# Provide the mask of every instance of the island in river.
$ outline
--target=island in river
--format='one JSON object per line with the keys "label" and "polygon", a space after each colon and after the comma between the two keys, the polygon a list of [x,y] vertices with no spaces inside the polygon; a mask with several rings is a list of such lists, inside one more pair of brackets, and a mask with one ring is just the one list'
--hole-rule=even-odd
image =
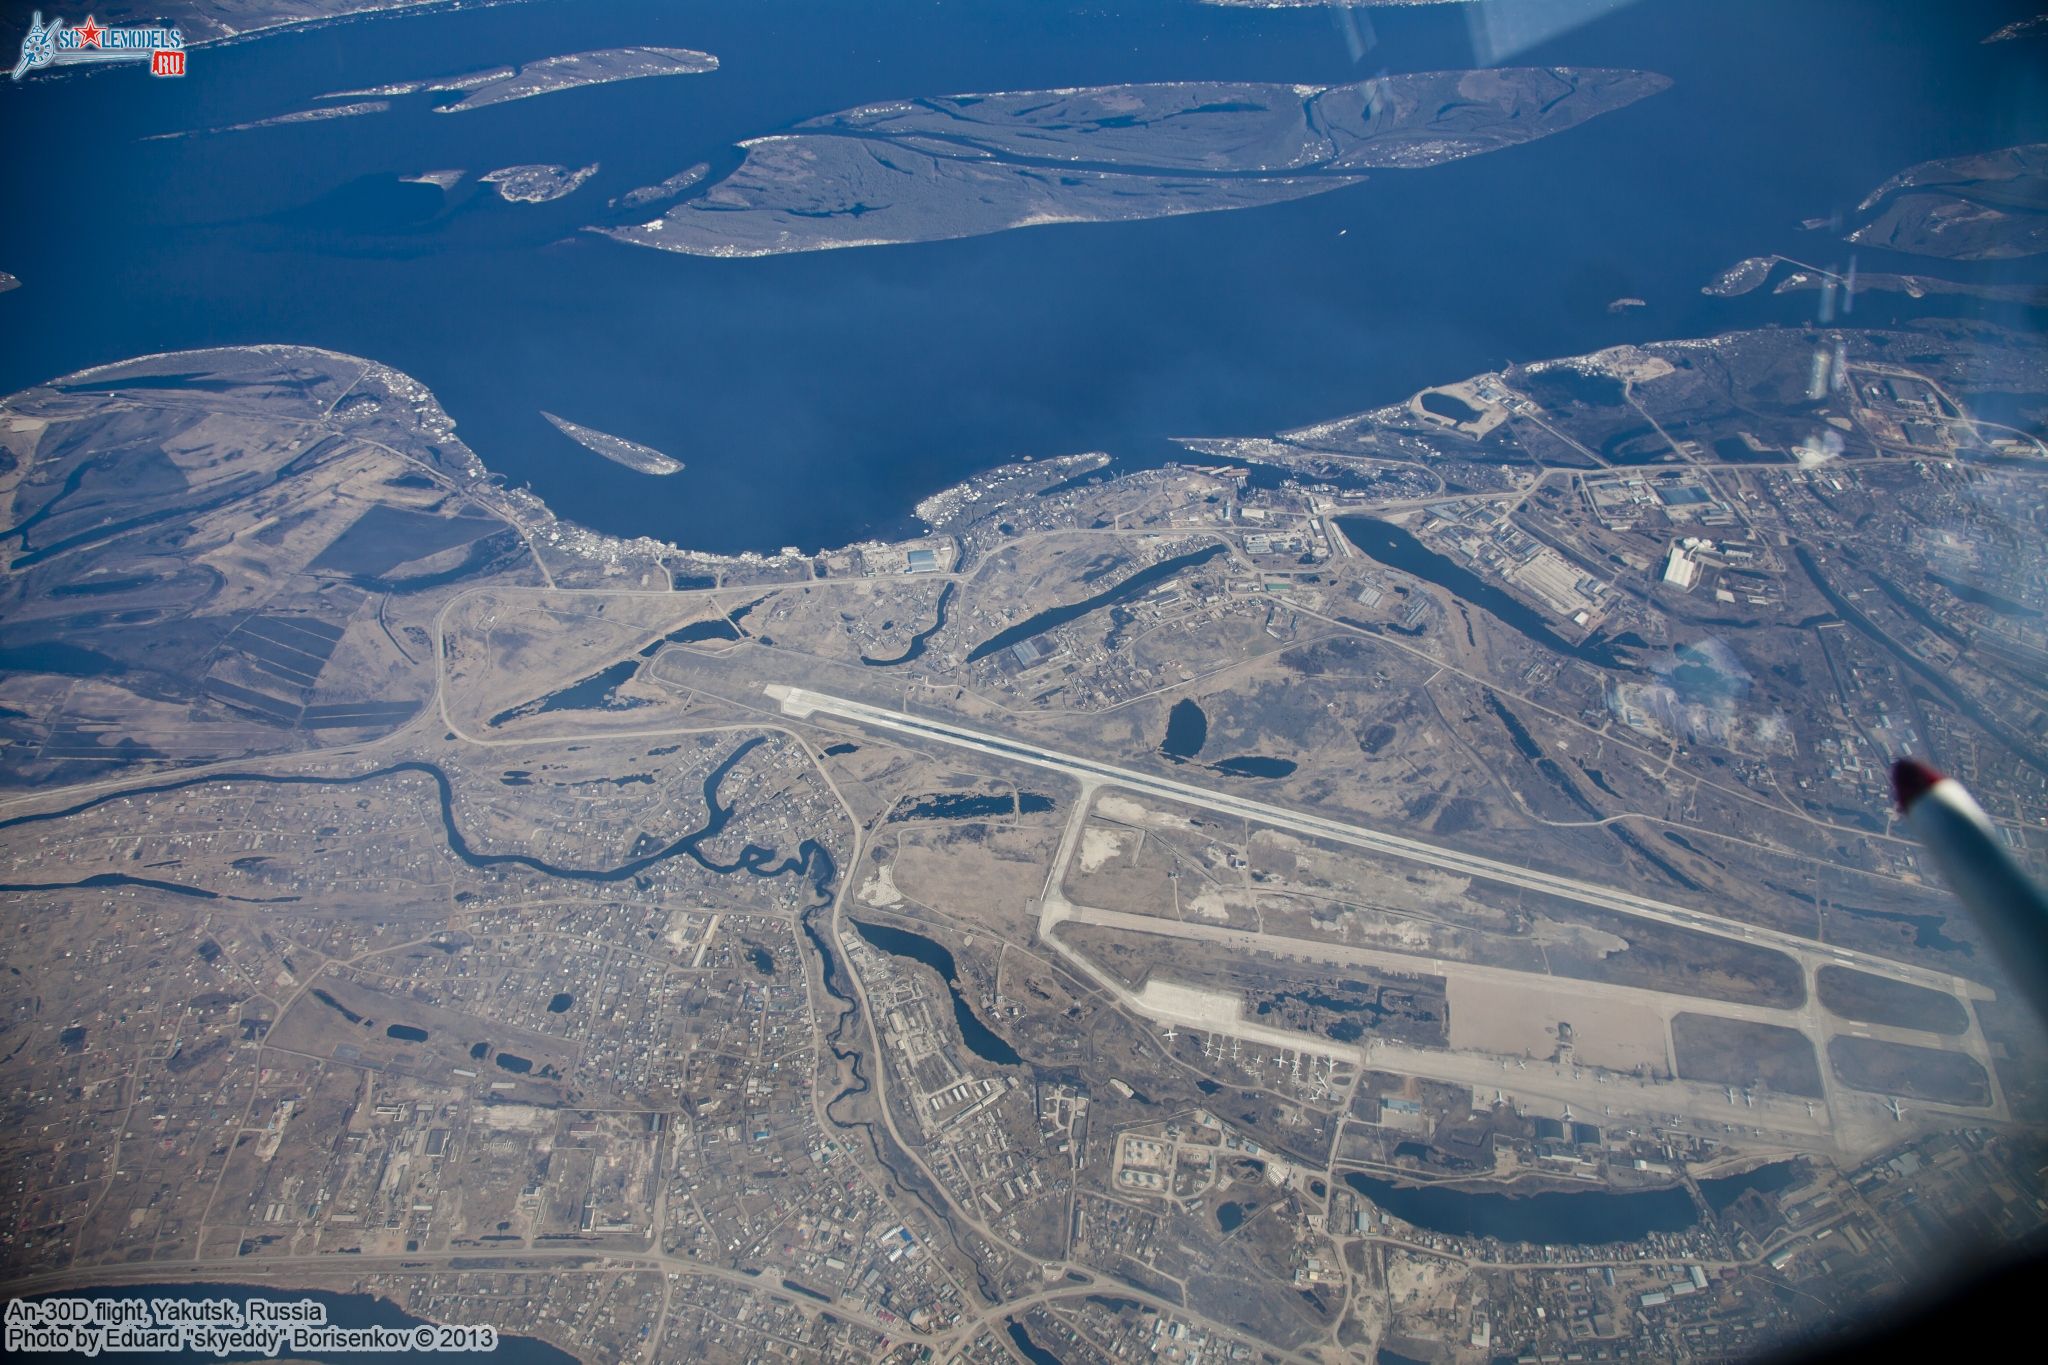
{"label": "island in river", "polygon": [[[460,112],[579,87],[654,77],[702,74],[717,70],[719,60],[710,54],[690,49],[658,47],[625,47],[570,54],[544,59],[507,71],[492,72],[488,80],[462,87],[468,91],[461,99],[435,110],[441,113]],[[426,88],[445,89],[454,87],[441,85]]]}
{"label": "island in river", "polygon": [[347,98],[366,95],[383,96],[460,92],[461,98],[435,108],[438,113],[462,112],[569,89],[653,77],[704,74],[719,68],[716,56],[691,49],[663,47],[623,47],[560,55],[516,66],[501,66],[447,76],[384,84],[368,89],[334,92],[325,98]]}
{"label": "island in river", "polygon": [[1526,68],[1403,74],[1329,87],[1233,82],[1142,84],[900,100],[863,106],[804,122],[788,133],[745,142],[743,163],[709,190],[643,225],[591,229],[629,243],[704,256],[752,256],[959,238],[1052,223],[1126,221],[1271,204],[1357,185],[1368,168],[1418,169],[1549,136],[1667,88],[1666,77],[1639,71]]}
{"label": "island in river", "polygon": [[1953,260],[2008,259],[2048,252],[2048,144],[2032,144],[1925,162],[1904,170],[1880,186],[1858,206],[1859,213],[1872,216],[1847,236],[1849,241]]}
{"label": "island in river", "polygon": [[363,99],[344,104],[323,105],[228,125],[202,129],[181,130],[144,136],[143,141],[164,141],[205,135],[248,131],[386,112],[391,106],[387,99]]}
{"label": "island in river", "polygon": [[147,0],[102,0],[93,7],[97,17],[119,26],[156,24],[171,18],[183,31],[188,46],[261,36],[264,32],[321,24],[381,11],[420,8],[445,3],[445,0],[182,0],[175,7]]}
{"label": "island in river", "polygon": [[653,448],[578,424],[543,410],[540,415],[568,437],[605,458],[640,473],[652,475],[671,475],[681,472],[685,467],[683,463]]}
{"label": "island in river", "polygon": [[613,199],[609,206],[633,208],[674,199],[707,177],[710,169],[708,163],[699,162],[653,185],[641,186]]}
{"label": "island in river", "polygon": [[166,140],[212,133],[238,132],[388,112],[393,98],[428,93],[459,94],[459,98],[434,108],[436,113],[462,112],[576,88],[653,77],[701,74],[718,69],[718,59],[711,54],[683,48],[626,47],[560,55],[517,66],[501,66],[449,76],[382,84],[374,87],[330,92],[319,98],[347,103],[326,103],[224,126],[153,134],[143,140]]}
{"label": "island in river", "polygon": [[559,165],[523,165],[506,167],[482,175],[479,180],[497,186],[499,195],[508,202],[535,203],[547,202],[562,198],[573,192],[600,169],[597,162],[575,170]]}
{"label": "island in river", "polygon": [[1916,299],[1936,295],[1962,295],[2039,307],[2048,299],[2048,290],[2039,285],[2016,283],[1990,283],[1948,279],[1931,275],[1857,271],[1846,274],[1808,265],[1781,255],[1749,257],[1728,268],[1700,291],[1711,297],[1736,297],[1750,293],[1767,284],[1778,265],[1792,267],[1770,292],[1777,294],[1799,291],[1840,291],[1846,295],[1873,292],[1897,292]]}

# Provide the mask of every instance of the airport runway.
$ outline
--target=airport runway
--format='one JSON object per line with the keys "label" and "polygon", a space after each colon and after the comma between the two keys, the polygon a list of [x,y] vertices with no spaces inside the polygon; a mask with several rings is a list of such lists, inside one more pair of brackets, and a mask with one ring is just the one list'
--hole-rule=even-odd
{"label": "airport runway", "polygon": [[[1078,783],[1082,791],[1040,903],[1040,938],[1137,1014],[1171,1025],[1216,1031],[1246,1042],[1472,1085],[1476,1093],[1497,1087],[1519,1097],[1600,1114],[1611,1107],[1645,1124],[1720,1124],[1765,1130],[1790,1146],[1861,1148],[1880,1138],[1892,1120],[1882,1098],[1839,1086],[1827,1059],[1827,1039],[1832,1031],[1958,1050],[1976,1058],[1993,1080],[1993,1104],[1979,1110],[1917,1102],[1916,1109],[1978,1119],[2005,1117],[2005,1098],[1973,1011],[1967,1036],[1949,1041],[1913,1031],[1827,1020],[1812,989],[1812,970],[1833,963],[1969,998],[1993,995],[1981,982],[1752,925],[1736,925],[1688,907],[1487,857],[1190,784],[948,722],[772,683],[766,692],[791,719],[822,715],[1051,770]],[[1174,935],[1199,927],[1074,906],[1058,888],[1099,788],[1143,794],[1501,884],[1528,888],[1634,917],[1780,950],[1801,963],[1807,1000],[1790,1012],[1527,973],[1517,979],[1637,1001],[1659,998],[1659,1016],[1696,1006],[1702,1013],[1792,1025],[1811,1039],[1820,1062],[1824,1096],[1812,1106],[1786,1095],[1758,1096],[1754,1107],[1717,1085],[1672,1080],[1641,1087],[1545,1064],[1510,1070],[1492,1056],[1374,1044],[1369,1062],[1363,1049],[1259,1024],[1194,993],[1135,993],[1052,934],[1062,920]],[[1246,946],[1320,958],[1365,959],[1369,951],[1284,936]],[[1398,970],[1489,974],[1492,970],[1409,955]],[[1230,932],[1185,934],[1226,942]]]}
{"label": "airport runway", "polygon": [[[1804,1030],[1810,1013],[1806,1007],[1788,1008],[1735,1002],[1684,992],[1610,983],[1373,948],[1073,904],[1063,919],[1074,923],[1242,949],[1310,963],[1340,964],[1391,973],[1458,977],[1465,980],[1635,1006],[1666,1018],[1691,1010],[1725,1018]],[[1925,1047],[1956,1048],[1954,1036],[1883,1025],[1844,1022],[1836,1032]]]}
{"label": "airport runway", "polygon": [[[1571,1106],[1580,1117],[1714,1133],[1761,1128],[1776,1142],[1807,1149],[1873,1150],[1888,1139],[1894,1119],[1881,1096],[1852,1091],[1836,1083],[1824,1051],[1830,1027],[1813,995],[1812,969],[1832,962],[1940,991],[1986,997],[1990,988],[1940,972],[1755,926],[1732,925],[1709,914],[1611,888],[1125,768],[946,722],[790,686],[769,685],[766,692],[793,719],[823,715],[1062,773],[1082,788],[1041,899],[1040,937],[1132,1012],[1170,1026],[1210,1031],[1254,1044],[1472,1086],[1476,1095],[1494,1089],[1540,1110]],[[1752,1103],[1721,1085],[1674,1080],[1643,1082],[1545,1062],[1519,1066],[1514,1059],[1373,1042],[1367,1049],[1244,1019],[1240,1001],[1215,992],[1170,990],[1133,992],[1052,932],[1060,922],[1099,923],[1136,931],[1225,942],[1231,931],[1094,909],[1069,902],[1059,887],[1098,790],[1107,787],[1147,795],[1478,878],[1531,889],[1676,927],[1780,949],[1802,963],[1809,991],[1801,1007],[1786,1011],[1518,972],[1515,979],[1639,1001],[1654,996],[1663,1015],[1683,1008],[1798,1027],[1816,1044],[1825,1095],[1811,1105],[1793,1096],[1758,1094]],[[1948,1046],[1977,1057],[1994,1078],[1993,1105],[1979,1110],[1916,1101],[1913,1109],[1977,1120],[2005,1117],[2004,1099],[1974,1021],[1965,1039],[1942,1039],[1902,1030],[1844,1023],[1836,1031]],[[1336,944],[1260,934],[1248,945],[1300,956],[1364,960],[1377,954]],[[1490,974],[1500,970],[1388,953],[1401,970]]]}
{"label": "airport runway", "polygon": [[793,719],[823,714],[1054,771],[1084,783],[1113,786],[1459,874],[1545,893],[1584,904],[1731,940],[1776,948],[1812,965],[1839,964],[1943,992],[1990,998],[1994,993],[1981,983],[1854,949],[1833,946],[1759,926],[1735,924],[1708,913],[1591,882],[1550,873],[1402,835],[1388,833],[1166,778],[929,718],[787,686],[769,685],[765,691]]}

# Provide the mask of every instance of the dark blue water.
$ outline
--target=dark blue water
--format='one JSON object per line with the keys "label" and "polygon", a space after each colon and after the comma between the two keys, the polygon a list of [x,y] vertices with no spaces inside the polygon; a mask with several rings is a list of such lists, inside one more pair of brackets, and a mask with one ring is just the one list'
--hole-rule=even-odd
{"label": "dark blue water", "polygon": [[[535,0],[525,4],[387,17],[193,52],[187,79],[161,82],[128,69],[0,84],[0,124],[20,147],[83,149],[41,158],[0,221],[0,265],[25,281],[0,303],[0,391],[139,353],[215,344],[295,341],[371,356],[415,375],[435,391],[488,464],[588,525],[718,550],[835,544],[902,526],[913,500],[970,472],[1017,456],[1101,449],[1136,462],[1160,457],[1166,436],[1258,433],[1361,409],[1498,364],[1810,314],[1810,297],[1706,299],[1698,287],[1740,256],[1773,251],[1838,261],[1848,248],[1797,223],[1850,205],[1909,162],[2048,136],[2038,44],[1978,42],[2029,4],[1868,5],[1867,0],[1628,5],[1513,60],[1649,68],[1675,78],[1670,92],[1535,144],[1272,208],[1137,223],[1031,229],[960,242],[737,261],[669,256],[582,234],[613,196],[702,160],[731,167],[734,142],[865,101],[943,92],[1213,78],[1322,82],[1474,64],[1470,5],[1375,10],[1376,45],[1355,56],[1324,9],[1242,10],[1175,0],[870,0]],[[235,122],[300,108],[330,90],[621,43],[676,43],[718,53],[720,73],[578,91],[448,117],[405,99],[389,114],[171,142],[137,142],[137,135]],[[576,194],[547,205],[506,205],[468,183],[450,199],[394,178],[426,170],[597,160],[604,169]],[[576,447],[538,417],[541,407],[673,453],[690,467],[672,479],[640,477]],[[1871,294],[1857,300],[1857,323],[1976,307]],[[1941,267],[1977,279],[2034,279],[2038,264]],[[1912,270],[1926,263],[1864,248],[1862,270]],[[1613,316],[1604,305],[1625,293],[1649,303]]]}
{"label": "dark blue water", "polygon": [[1198,566],[1224,553],[1225,546],[1212,545],[1148,565],[1112,587],[1089,597],[1042,611],[998,633],[973,648],[968,655],[968,662],[977,661],[1104,607],[1131,600],[1160,582],[1186,569]]}
{"label": "dark blue water", "polygon": [[[663,847],[613,868],[569,868],[520,853],[498,854],[478,853],[469,845],[454,816],[452,788],[444,771],[432,764],[409,759],[356,777],[284,776],[243,772],[223,772],[150,784],[87,799],[67,807],[0,820],[0,831],[66,819],[110,802],[222,783],[284,786],[345,787],[403,773],[423,774],[436,784],[444,835],[450,852],[473,869],[515,865],[554,878],[604,884],[624,883],[670,859],[685,855],[705,869],[723,875],[740,872],[771,879],[794,873],[809,881],[817,897],[827,896],[836,876],[836,866],[828,851],[814,839],[801,840],[794,855],[778,858],[776,850],[748,843],[731,863],[720,863],[704,853],[701,846],[721,835],[736,811],[720,801],[719,791],[727,775],[765,738],[758,736],[742,742],[706,776],[702,790],[708,818],[702,827]],[[217,893],[127,877],[123,874],[102,874],[79,885],[142,884],[213,898]],[[335,1003],[316,988],[314,995]],[[50,889],[31,886],[17,890]]]}
{"label": "dark blue water", "polygon": [[507,709],[492,716],[487,723],[493,728],[515,718],[563,710],[595,709],[611,706],[617,689],[632,678],[640,665],[633,659],[627,659],[614,664],[599,672],[536,700]]}
{"label": "dark blue water", "polygon": [[1638,1240],[1654,1232],[1678,1232],[1694,1225],[1698,1214],[1689,1195],[1681,1188],[1629,1193],[1545,1193],[1522,1196],[1470,1192],[1431,1186],[1400,1186],[1352,1171],[1344,1177],[1352,1189],[1391,1214],[1419,1228],[1448,1235],[1490,1237],[1505,1241],[1539,1244],[1598,1244]]}
{"label": "dark blue water", "polygon": [[1169,713],[1167,727],[1161,747],[1162,753],[1176,761],[1183,761],[1198,755],[1206,742],[1208,726],[1207,717],[1200,705],[1191,699],[1182,699],[1174,705]]}
{"label": "dark blue water", "polygon": [[1010,1318],[1007,1322],[1007,1332],[1016,1348],[1031,1365],[1062,1365],[1059,1357],[1035,1341],[1020,1322]]}
{"label": "dark blue water", "polygon": [[[328,1323],[344,1327],[410,1327],[427,1321],[407,1313],[389,1301],[364,1294],[245,1285],[193,1284],[133,1284],[114,1288],[69,1290],[57,1295],[31,1295],[30,1299],[61,1297],[93,1300],[166,1298],[190,1301],[227,1299],[242,1302],[255,1298],[282,1301],[314,1300],[325,1306]],[[441,1357],[466,1362],[489,1362],[493,1365],[577,1365],[577,1358],[537,1338],[500,1334],[496,1350]],[[308,1359],[328,1365],[417,1365],[418,1360],[436,1358],[430,1354],[395,1352],[339,1352],[291,1355],[291,1359]],[[216,1355],[189,1352],[151,1354],[146,1359],[168,1365],[198,1365],[202,1362],[263,1360],[256,1354]],[[123,1355],[44,1354],[32,1358],[47,1361],[123,1359]]]}
{"label": "dark blue water", "polygon": [[968,1048],[983,1059],[1001,1065],[1019,1065],[1023,1059],[1007,1042],[987,1027],[974,1012],[960,992],[956,963],[950,951],[932,939],[908,930],[853,920],[849,922],[868,943],[884,951],[921,962],[939,972],[946,982],[957,1023]]}
{"label": "dark blue water", "polygon": [[1037,793],[1021,792],[1016,794],[932,793],[916,799],[914,804],[900,806],[888,816],[890,822],[920,819],[983,819],[988,817],[1046,813],[1052,810],[1055,804],[1052,798]]}
{"label": "dark blue water", "polygon": [[76,880],[29,883],[0,883],[0,892],[16,893],[70,889],[130,886],[147,888],[185,897],[212,900],[221,898],[217,892],[157,879],[136,877],[128,874],[100,873]]}
{"label": "dark blue water", "polygon": [[1424,395],[1420,401],[1421,405],[1426,411],[1459,423],[1473,421],[1481,415],[1479,411],[1451,395],[1442,393],[1430,393]]}
{"label": "dark blue water", "polygon": [[666,644],[687,644],[718,640],[737,640],[741,637],[738,630],[729,620],[718,618],[688,625],[649,644],[639,651],[641,657],[652,657]]}
{"label": "dark blue water", "polygon": [[1704,1178],[1697,1181],[1702,1197],[1717,1215],[1732,1206],[1743,1194],[1753,1190],[1765,1193],[1774,1193],[1797,1183],[1805,1173],[1801,1162],[1785,1161],[1763,1166],[1739,1175],[1715,1178]]}
{"label": "dark blue water", "polygon": [[98,652],[62,642],[50,641],[15,648],[0,643],[0,671],[43,672],[74,676],[120,675],[126,671],[126,665]]}
{"label": "dark blue water", "polygon": [[1544,615],[1459,562],[1428,548],[1404,527],[1374,518],[1361,516],[1336,519],[1346,538],[1369,559],[1445,588],[1461,599],[1473,604],[1535,642],[1564,656],[1579,658],[1603,668],[1616,667],[1620,661],[1598,634],[1575,646],[1555,633]]}
{"label": "dark blue water", "polygon": [[886,658],[873,658],[863,654],[860,661],[867,666],[881,668],[898,666],[912,662],[924,654],[930,640],[946,625],[948,605],[956,589],[956,583],[949,582],[943,587],[935,605],[935,616],[932,624],[914,635],[899,654]]}
{"label": "dark blue water", "polygon": [[1262,755],[1244,755],[1221,760],[1213,765],[1216,771],[1232,776],[1240,776],[1266,779],[1277,779],[1291,775],[1298,767],[1293,761]]}

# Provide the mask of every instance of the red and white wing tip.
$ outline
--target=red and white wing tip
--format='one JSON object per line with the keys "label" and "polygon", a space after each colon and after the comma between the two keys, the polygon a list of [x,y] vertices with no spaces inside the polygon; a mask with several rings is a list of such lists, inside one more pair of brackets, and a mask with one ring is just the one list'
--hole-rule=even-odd
{"label": "red and white wing tip", "polygon": [[1912,758],[1900,758],[1892,766],[1892,782],[1895,797],[1900,813],[1908,813],[1916,802],[1938,783],[1944,780],[1944,775],[1929,765]]}

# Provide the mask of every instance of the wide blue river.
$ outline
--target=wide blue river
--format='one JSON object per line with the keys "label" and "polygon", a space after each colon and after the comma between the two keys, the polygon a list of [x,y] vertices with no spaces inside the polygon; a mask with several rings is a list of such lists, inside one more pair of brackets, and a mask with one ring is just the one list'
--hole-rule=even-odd
{"label": "wide blue river", "polygon": [[[1503,363],[1810,316],[1814,295],[1705,299],[1698,288],[1739,257],[1769,252],[1846,263],[1848,248],[1799,221],[1847,210],[1899,167],[1927,158],[2048,137],[2039,44],[1978,41],[2032,4],[1802,0],[1566,0],[1505,11],[1585,10],[1592,20],[1512,56],[1513,63],[1630,66],[1671,75],[1671,91],[1534,144],[1280,206],[1143,223],[1035,228],[965,241],[744,260],[698,259],[625,246],[578,230],[608,220],[606,199],[704,160],[729,168],[737,141],[868,100],[950,92],[1214,78],[1320,83],[1475,64],[1480,5],[1372,10],[1361,36],[1328,11],[1222,9],[1185,0],[532,0],[528,3],[364,20],[193,52],[185,81],[154,80],[133,69],[0,83],[11,187],[0,220],[0,265],[26,283],[0,299],[0,392],[138,352],[276,340],[373,356],[427,382],[489,465],[594,528],[719,550],[829,545],[902,527],[915,500],[975,471],[1018,457],[1103,449],[1134,463],[1161,458],[1171,436],[1257,433],[1352,411]],[[576,91],[448,117],[405,99],[389,114],[166,142],[141,137],[286,113],[329,91],[631,42],[695,46],[720,56],[719,73]],[[422,171],[597,161],[602,171],[572,196],[546,205],[511,205],[466,184],[452,196],[396,180]],[[545,424],[540,408],[669,451],[690,468],[653,480],[600,461]],[[1974,306],[1865,295],[1854,320],[1875,323]],[[1929,264],[1864,250],[1863,270],[1927,269]],[[1950,272],[2032,280],[2039,267],[1964,267]],[[1649,304],[1614,315],[1605,305],[1626,295]]]}

